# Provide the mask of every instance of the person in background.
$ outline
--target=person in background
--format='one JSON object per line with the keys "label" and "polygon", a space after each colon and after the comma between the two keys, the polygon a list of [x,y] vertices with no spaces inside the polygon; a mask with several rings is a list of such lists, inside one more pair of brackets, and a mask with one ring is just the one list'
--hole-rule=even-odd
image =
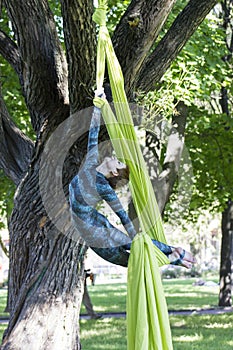
{"label": "person in background", "polygon": [[93,286],[94,280],[94,275],[89,269],[84,271],[85,274],[84,279],[84,288],[83,299],[82,301],[84,305],[88,315],[92,319],[98,319],[102,318],[102,315],[95,312],[90,297],[87,286],[87,278],[91,278],[90,279]]}

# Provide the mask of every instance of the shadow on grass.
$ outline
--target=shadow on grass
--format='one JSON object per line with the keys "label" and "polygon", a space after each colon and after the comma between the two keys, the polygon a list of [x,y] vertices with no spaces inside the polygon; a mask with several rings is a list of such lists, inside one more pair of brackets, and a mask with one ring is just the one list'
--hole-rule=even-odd
{"label": "shadow on grass", "polygon": [[229,350],[233,348],[232,332],[233,324],[233,314],[225,314],[223,315],[213,315],[191,316],[183,318],[180,316],[173,317],[175,316],[170,317],[173,339],[174,350],[187,350],[185,349],[206,350],[210,349],[213,350],[221,350],[219,349]]}
{"label": "shadow on grass", "polygon": [[[232,350],[233,346],[232,334],[233,322],[233,314],[227,314],[223,315],[209,315],[187,316],[170,316],[174,350],[187,350],[187,348],[193,350],[218,350],[222,349],[227,350]],[[85,350],[126,350],[127,346],[126,337],[126,319],[104,319],[96,321],[88,320],[80,322],[82,349]]]}

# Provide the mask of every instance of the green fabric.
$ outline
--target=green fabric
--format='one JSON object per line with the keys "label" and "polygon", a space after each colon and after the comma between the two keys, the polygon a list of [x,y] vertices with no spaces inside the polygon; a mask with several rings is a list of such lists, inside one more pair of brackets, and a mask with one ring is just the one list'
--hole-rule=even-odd
{"label": "green fabric", "polygon": [[132,244],[133,251],[130,255],[128,269],[127,313],[127,322],[128,326],[127,331],[128,345],[128,349],[147,350],[158,349],[163,350],[172,349],[171,335],[170,330],[166,302],[164,297],[161,297],[161,291],[163,291],[158,264],[154,251],[154,247],[148,235],[141,235],[137,235]]}
{"label": "green fabric", "polygon": [[134,203],[138,216],[142,233],[138,233],[132,244],[128,266],[127,316],[127,332],[128,350],[168,350],[172,349],[171,335],[167,308],[160,276],[159,266],[170,263],[168,258],[157,248],[153,245],[150,238],[154,238],[162,242],[166,242],[161,218],[153,189],[136,135],[130,110],[124,89],[124,81],[121,68],[114,52],[111,40],[106,25],[106,17],[107,5],[105,0],[99,0],[99,6],[93,16],[93,20],[100,26],[97,53],[97,72],[96,77],[97,91],[102,89],[105,73],[105,66],[107,61],[108,73],[112,92],[116,117],[113,113],[107,101],[100,98],[94,98],[94,104],[101,109],[106,126],[117,157],[128,165],[130,170],[130,187]]}

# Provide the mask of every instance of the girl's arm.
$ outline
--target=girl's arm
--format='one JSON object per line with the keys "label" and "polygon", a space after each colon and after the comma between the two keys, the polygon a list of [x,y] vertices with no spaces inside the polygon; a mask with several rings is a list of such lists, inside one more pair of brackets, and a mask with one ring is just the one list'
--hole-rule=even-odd
{"label": "girl's arm", "polygon": [[108,183],[106,179],[106,184],[101,186],[102,187],[101,192],[101,196],[108,204],[120,219],[128,234],[131,239],[135,238],[136,233],[135,229],[127,213],[124,209],[116,193]]}
{"label": "girl's arm", "polygon": [[94,107],[89,131],[88,142],[87,152],[86,161],[89,167],[90,166],[97,166],[98,164],[98,139],[100,127],[101,110],[99,108],[95,107]]}

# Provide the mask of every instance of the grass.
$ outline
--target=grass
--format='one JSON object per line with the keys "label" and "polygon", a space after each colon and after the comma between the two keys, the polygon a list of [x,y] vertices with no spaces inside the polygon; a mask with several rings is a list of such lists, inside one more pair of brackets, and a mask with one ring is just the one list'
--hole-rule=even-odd
{"label": "grass", "polygon": [[[92,286],[88,286],[88,290],[96,312],[104,313],[105,312],[122,312],[126,310],[126,297],[127,289],[126,284],[123,283],[119,284],[108,284]],[[85,309],[82,305],[81,314],[85,313]]]}
{"label": "grass", "polygon": [[[233,348],[232,330],[233,326],[233,314],[225,314],[223,315],[215,315],[177,316],[171,316],[170,319],[174,350],[186,350],[187,348],[190,350],[218,350],[222,349],[227,350],[232,350]],[[127,348],[126,339],[126,322],[124,318],[118,319],[105,318],[97,321],[89,320],[80,320],[81,336],[82,350],[123,350]]]}
{"label": "grass", "polygon": [[[222,315],[207,315],[177,316],[170,316],[171,329],[172,333],[174,350],[186,350],[187,346],[191,350],[218,350],[220,349],[229,350],[233,348],[232,332],[233,322],[233,314],[224,314]],[[216,307],[218,303],[219,286],[193,286],[195,279],[173,279],[163,281],[165,293],[169,310],[180,310],[208,308]],[[82,345],[82,350],[95,350],[100,349],[111,350],[126,349],[126,322],[124,318],[119,319],[104,318],[104,319],[95,321],[91,320],[81,320],[80,325]],[[112,285],[103,285],[89,286],[89,292],[93,303],[97,312],[120,312],[125,311],[126,305],[125,299],[126,295],[126,284],[114,284]],[[86,313],[83,307],[81,312]]]}
{"label": "grass", "polygon": [[6,307],[7,299],[7,289],[3,288],[4,289],[0,289],[0,317],[3,318],[7,317],[9,314],[5,312],[4,311]]}
{"label": "grass", "polygon": [[[218,302],[219,287],[217,286],[208,287],[202,286],[193,286],[195,279],[179,279],[163,280],[164,289],[168,307],[171,310],[189,309],[210,308],[216,306]],[[126,284],[104,285],[88,286],[88,290],[96,312],[122,312],[126,310],[126,297],[127,289]],[[80,313],[86,313],[83,306]]]}
{"label": "grass", "polygon": [[[233,313],[218,315],[199,315],[185,316],[177,315],[170,316],[170,320],[173,340],[174,350],[186,350],[187,348],[191,350],[218,350],[220,349],[229,350],[233,348],[232,332],[233,324]],[[123,318],[105,318],[98,320],[92,320],[80,319],[80,329],[82,346],[82,350],[123,350],[127,348],[126,341],[126,320]],[[210,287],[200,286],[193,286],[194,279],[173,279],[163,281],[165,293],[167,299],[168,309],[173,310],[209,308],[217,306],[219,286]],[[125,311],[126,305],[126,284],[103,285],[89,286],[89,292],[96,312],[120,312]],[[7,315],[2,312],[4,311],[6,300],[6,290],[0,290],[0,315]],[[0,325],[0,332],[3,332],[5,325]],[[82,306],[81,313],[85,313],[85,310]]]}
{"label": "grass", "polygon": [[219,285],[209,287],[207,286],[194,286],[195,279],[182,279],[164,280],[163,282],[166,299],[169,310],[191,309],[207,308],[216,307],[218,303]]}
{"label": "grass", "polygon": [[[231,350],[233,347],[232,328],[233,326],[233,314],[225,314],[221,315],[206,315],[198,316],[200,315],[184,317],[180,316],[170,317],[171,327],[173,339],[174,350],[186,350],[187,348],[190,350],[218,350],[222,349],[227,350]],[[88,350],[92,350],[89,347]]]}

